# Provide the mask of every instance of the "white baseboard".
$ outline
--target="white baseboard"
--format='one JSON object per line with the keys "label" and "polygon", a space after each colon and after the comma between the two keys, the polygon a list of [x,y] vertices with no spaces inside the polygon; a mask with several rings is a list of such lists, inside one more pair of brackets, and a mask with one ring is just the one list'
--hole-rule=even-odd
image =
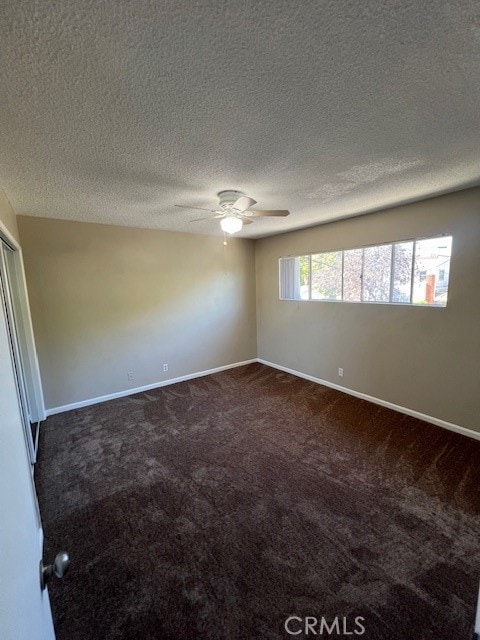
{"label": "white baseboard", "polygon": [[254,358],[249,360],[235,363],[158,382],[135,388],[125,390],[102,396],[92,398],[66,405],[46,409],[46,416],[49,416],[123,397],[147,391],[223,371],[257,362],[276,369],[336,390],[419,419],[435,425],[480,441],[480,432],[460,426],[381,399],[342,386],[260,358]]}
{"label": "white baseboard", "polygon": [[476,440],[480,440],[480,432],[445,421],[393,403],[362,393],[322,379],[270,362],[261,358],[257,358],[257,362],[296,376],[325,386],[373,403],[399,412],[419,419],[443,428],[466,436]]}
{"label": "white baseboard", "polygon": [[81,401],[61,406],[46,409],[46,416],[49,416],[92,405],[115,399],[132,395],[196,378],[209,375],[230,369],[246,365],[257,362],[256,358],[248,360],[234,363],[203,371],[197,372],[174,378],[150,384],[140,387],[123,390],[118,392],[88,399]]}

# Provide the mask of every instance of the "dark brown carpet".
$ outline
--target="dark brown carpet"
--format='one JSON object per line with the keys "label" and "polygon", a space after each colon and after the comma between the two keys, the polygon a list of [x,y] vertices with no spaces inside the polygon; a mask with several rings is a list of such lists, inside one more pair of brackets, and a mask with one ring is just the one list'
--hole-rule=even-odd
{"label": "dark brown carpet", "polygon": [[315,637],[286,634],[283,623],[289,615],[346,618],[351,627],[355,616],[364,616],[366,629],[365,640],[470,640],[480,571],[480,443],[408,417],[260,365],[256,364],[51,417],[43,426],[37,480],[46,538],[46,558],[65,548],[72,556],[71,573],[49,587],[59,640],[152,640],[229,640]]}

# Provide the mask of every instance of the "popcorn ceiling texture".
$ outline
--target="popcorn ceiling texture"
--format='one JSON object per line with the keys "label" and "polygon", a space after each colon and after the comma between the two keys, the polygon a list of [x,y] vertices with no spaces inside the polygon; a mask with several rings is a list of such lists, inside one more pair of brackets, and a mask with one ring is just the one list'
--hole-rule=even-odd
{"label": "popcorn ceiling texture", "polygon": [[1,65],[0,72],[0,182],[17,213],[30,215],[209,234],[219,233],[218,221],[190,222],[202,213],[174,208],[174,204],[214,207],[219,189],[241,189],[258,200],[259,208],[290,208],[290,218],[257,220],[242,231],[244,237],[258,237],[380,208],[479,183],[480,167],[480,5],[474,0],[416,2],[337,0],[276,1],[238,0],[173,2],[78,0],[48,1],[20,0],[3,4],[0,10]]}

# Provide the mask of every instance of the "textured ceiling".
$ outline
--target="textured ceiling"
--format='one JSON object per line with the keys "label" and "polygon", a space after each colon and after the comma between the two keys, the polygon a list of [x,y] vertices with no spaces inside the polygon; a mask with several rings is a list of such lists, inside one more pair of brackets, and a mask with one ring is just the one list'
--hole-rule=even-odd
{"label": "textured ceiling", "polygon": [[219,189],[240,189],[257,200],[260,208],[289,208],[290,218],[257,220],[239,235],[256,238],[480,183],[480,3],[476,0],[388,0],[268,0],[238,0],[157,2],[153,0],[11,0],[0,7],[0,181],[17,213],[200,233],[219,233],[218,221],[190,222],[202,213],[174,208],[174,203],[214,207]]}

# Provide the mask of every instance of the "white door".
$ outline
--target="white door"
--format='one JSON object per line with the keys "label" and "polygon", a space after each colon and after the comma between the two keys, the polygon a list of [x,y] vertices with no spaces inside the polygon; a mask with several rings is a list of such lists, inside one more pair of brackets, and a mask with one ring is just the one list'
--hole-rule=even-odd
{"label": "white door", "polygon": [[4,293],[0,281],[0,639],[5,640],[55,640],[47,589],[42,590],[40,583],[40,561],[42,557],[43,536],[32,476],[32,470],[27,450],[15,370],[12,359],[11,343],[6,321]]}

